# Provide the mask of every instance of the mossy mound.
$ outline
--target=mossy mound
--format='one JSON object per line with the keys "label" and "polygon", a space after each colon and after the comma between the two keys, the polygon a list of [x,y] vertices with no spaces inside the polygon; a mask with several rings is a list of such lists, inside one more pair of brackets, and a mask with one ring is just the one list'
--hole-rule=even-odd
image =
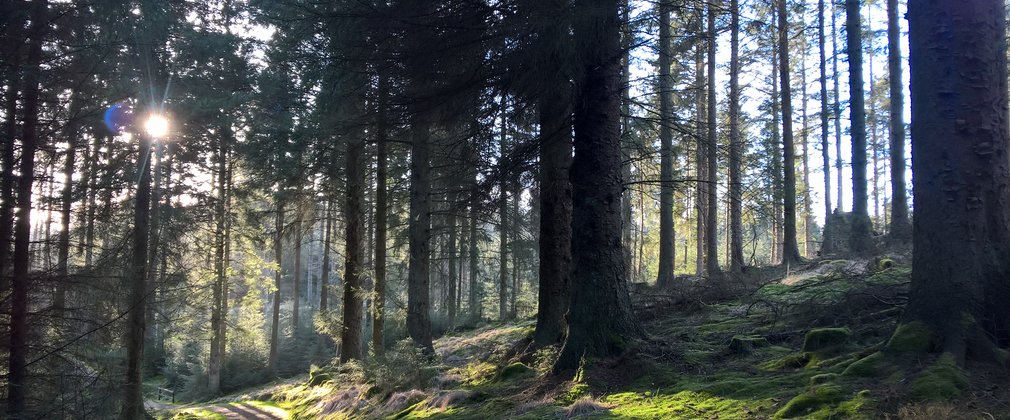
{"label": "mossy mound", "polygon": [[497,378],[502,381],[508,380],[531,374],[535,371],[528,366],[522,363],[517,362],[508,365],[500,371]]}
{"label": "mossy mound", "polygon": [[886,351],[897,353],[924,353],[930,350],[932,339],[932,333],[926,325],[917,321],[899,324],[886,346]]}
{"label": "mossy mound", "polygon": [[819,374],[815,375],[810,378],[810,385],[813,386],[830,383],[837,379],[839,375],[832,373],[827,373],[823,374]]}
{"label": "mossy mound", "polygon": [[567,405],[571,404],[584,397],[590,396],[589,388],[588,384],[576,382],[565,392],[556,398],[556,402],[560,404]]}
{"label": "mossy mound", "polygon": [[759,365],[759,367],[765,370],[776,371],[788,369],[797,369],[807,366],[814,357],[812,353],[806,352],[800,352],[798,353],[794,353],[770,360]]}
{"label": "mossy mound", "polygon": [[805,336],[802,350],[806,352],[821,352],[835,349],[845,344],[851,335],[851,331],[847,328],[821,328],[810,330]]}
{"label": "mossy mound", "polygon": [[770,346],[770,343],[764,337],[756,336],[734,336],[729,343],[729,351],[738,354],[749,354],[755,349]]}
{"label": "mossy mound", "polygon": [[843,373],[844,376],[866,377],[872,377],[881,376],[887,373],[891,370],[890,362],[885,354],[881,352],[876,352],[856,361],[848,366]]}
{"label": "mossy mound", "polygon": [[968,388],[969,384],[965,375],[957,365],[952,355],[948,353],[944,353],[929,367],[923,370],[911,384],[911,396],[916,399],[923,400],[945,400],[958,397]]}
{"label": "mossy mound", "polygon": [[844,400],[844,392],[840,386],[832,384],[822,384],[811,388],[793,398],[781,409],[775,415],[776,418],[790,418],[802,416],[810,416],[816,412],[824,410],[830,410],[830,407]]}

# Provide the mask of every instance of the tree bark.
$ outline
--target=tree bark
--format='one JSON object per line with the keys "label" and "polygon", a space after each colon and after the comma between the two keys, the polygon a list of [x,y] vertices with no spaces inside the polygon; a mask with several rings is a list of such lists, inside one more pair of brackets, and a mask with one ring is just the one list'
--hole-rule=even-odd
{"label": "tree bark", "polygon": [[410,186],[410,201],[408,234],[409,242],[408,293],[407,330],[414,343],[428,353],[433,353],[431,325],[429,311],[430,306],[429,289],[430,267],[430,199],[431,183],[429,149],[431,123],[427,120],[427,116],[418,114],[422,111],[417,108],[411,116],[410,127],[411,135]]}
{"label": "tree bark", "polygon": [[740,69],[739,48],[739,0],[730,0],[731,30],[730,92],[729,97],[730,140],[729,157],[729,210],[730,250],[728,256],[730,263],[730,270],[735,273],[741,272],[744,266],[742,224],[742,199],[741,156],[744,146],[739,127],[740,99],[739,73]]}
{"label": "tree bark", "polygon": [[[23,75],[23,118],[20,167],[20,181],[17,186],[17,198],[18,214],[14,226],[13,270],[10,299],[11,303],[9,334],[9,351],[7,379],[7,410],[10,418],[18,420],[27,417],[26,397],[28,322],[30,275],[30,247],[32,196],[35,166],[35,154],[41,142],[37,130],[39,108],[39,87],[42,57],[42,42],[48,26],[47,5],[46,0],[35,0],[32,4],[29,33],[30,43]],[[128,376],[128,381],[134,380],[134,376]],[[127,386],[127,398],[131,394]],[[143,326],[141,317],[141,331]]]}
{"label": "tree bark", "polygon": [[[771,263],[775,264],[782,261],[783,238],[782,231],[783,178],[780,125],[781,111],[779,89],[779,45],[776,33],[772,35],[772,42],[771,99],[772,123],[771,131],[772,165],[772,251]],[[772,12],[777,17],[777,6]]]}
{"label": "tree bark", "polygon": [[[822,165],[824,176],[825,222],[829,219],[833,209],[831,196],[832,192],[829,141],[829,127],[828,123],[829,109],[829,103],[827,86],[826,63],[825,10],[825,0],[818,0],[818,40],[819,62],[820,106],[821,138]],[[823,243],[827,242],[827,238],[822,238]]]}
{"label": "tree bark", "polygon": [[669,0],[660,0],[657,6],[659,15],[658,73],[659,77],[658,83],[660,110],[660,182],[660,209],[659,254],[657,284],[667,284],[675,278],[676,236],[674,214],[674,195],[675,191],[673,183],[673,109],[671,66],[671,5]]}
{"label": "tree bark", "polygon": [[[708,197],[706,181],[708,173],[706,166],[706,158],[707,154],[702,139],[706,138],[706,104],[705,44],[703,38],[699,37],[695,50],[695,81],[694,85],[695,93],[695,140],[696,145],[695,156],[696,166],[695,171],[697,180],[696,191],[696,261],[695,273],[697,277],[703,275],[706,267],[705,256],[707,201]],[[698,1],[697,18],[697,29],[699,33],[704,31],[704,1]]]}
{"label": "tree bark", "polygon": [[909,221],[905,177],[905,137],[903,79],[899,18],[899,13],[897,0],[887,0],[888,28],[888,72],[890,84],[890,149],[891,207],[890,240],[897,242],[908,242],[911,237],[911,225]]}
{"label": "tree bark", "polygon": [[712,276],[720,272],[718,249],[718,186],[717,182],[718,174],[717,100],[715,83],[716,69],[717,32],[716,26],[717,7],[710,0],[707,4],[707,65],[708,71],[707,98],[708,102],[707,111],[708,116],[706,121],[708,130],[706,146],[707,162],[706,191],[707,201],[705,226],[706,248],[706,269],[707,275]]}
{"label": "tree bark", "polygon": [[582,357],[601,357],[623,352],[627,345],[625,340],[645,336],[644,332],[633,317],[627,288],[622,244],[622,193],[620,127],[620,77],[621,61],[619,8],[617,0],[594,0],[575,18],[574,36],[581,41],[580,80],[574,118],[574,155],[571,171],[573,193],[572,236],[572,297],[569,315],[569,333],[554,367],[555,372],[577,368]]}
{"label": "tree bark", "polygon": [[499,166],[499,173],[501,177],[499,188],[500,192],[499,213],[499,291],[499,320],[503,321],[509,318],[508,295],[509,272],[508,261],[509,226],[508,207],[508,169],[505,164],[505,158],[507,151],[507,113],[506,96],[502,94],[500,107],[501,117],[501,123],[499,145],[501,162]]}
{"label": "tree bark", "polygon": [[[481,284],[479,280],[479,249],[477,223],[477,217],[478,215],[476,198],[472,198],[470,205],[469,226],[469,287],[468,304],[470,315],[470,325],[475,326],[481,321],[483,312]],[[477,181],[476,178],[473,183],[476,191]]]}
{"label": "tree bark", "polygon": [[332,199],[328,199],[325,206],[323,244],[323,251],[320,278],[320,289],[319,308],[321,312],[326,312],[329,308],[329,277],[331,269],[331,256],[330,258],[332,238],[331,234],[333,226],[332,210]]}
{"label": "tree bark", "polygon": [[274,250],[274,258],[277,266],[275,270],[274,277],[275,281],[272,299],[272,311],[270,343],[268,366],[269,375],[274,376],[277,374],[277,368],[279,352],[279,330],[281,299],[281,290],[283,275],[283,245],[284,219],[284,199],[281,192],[278,192],[275,197],[276,214],[275,225]]}
{"label": "tree bark", "polygon": [[778,0],[779,67],[782,103],[783,177],[784,181],[783,188],[784,241],[783,246],[782,263],[787,264],[795,263],[801,260],[798,248],[796,222],[796,189],[794,147],[792,121],[792,107],[790,79],[790,68],[788,11],[785,0]]}
{"label": "tree bark", "polygon": [[922,322],[930,332],[930,351],[950,352],[959,363],[966,359],[998,360],[996,344],[1004,345],[1010,338],[1010,310],[1005,300],[1010,288],[1010,262],[1010,164],[1010,134],[1008,130],[1007,60],[1004,5],[1001,0],[973,0],[960,2],[921,0],[908,3],[911,82],[911,123],[914,201],[912,279],[908,306],[903,315],[903,322]]}
{"label": "tree bark", "polygon": [[375,237],[374,266],[375,276],[374,289],[372,334],[373,350],[377,356],[382,356],[384,352],[384,318],[386,294],[386,260],[388,207],[387,202],[387,186],[388,172],[387,167],[388,103],[389,84],[388,77],[384,74],[380,74],[378,87],[376,136],[376,195],[374,220],[375,224]]}
{"label": "tree bark", "polygon": [[[539,280],[537,321],[533,336],[534,343],[539,346],[551,345],[563,341],[566,331],[565,315],[568,310],[570,295],[572,220],[572,188],[569,175],[572,160],[571,93],[570,81],[561,72],[562,57],[556,46],[570,44],[567,36],[568,24],[542,26],[542,36],[548,38],[540,49],[544,55],[543,62],[554,67],[543,71],[550,75],[538,104],[539,108],[540,139],[539,198],[540,202],[539,235]],[[554,0],[542,3],[546,16],[567,16],[566,1]]]}
{"label": "tree bark", "polygon": [[872,246],[871,231],[872,227],[868,212],[868,186],[866,173],[867,161],[867,147],[865,117],[865,103],[862,70],[862,38],[860,18],[861,0],[846,0],[846,38],[849,63],[850,122],[852,158],[853,206],[852,235],[849,240],[850,250],[857,254],[866,254]]}
{"label": "tree bark", "polygon": [[[343,300],[343,314],[340,361],[344,363],[352,359],[360,360],[362,356],[362,346],[361,346],[363,306],[361,289],[365,272],[363,245],[364,223],[364,185],[365,173],[363,152],[365,145],[363,132],[352,131],[347,140],[347,147],[345,153],[346,196],[344,216],[345,220],[345,261]],[[360,115],[364,97],[360,102],[355,98],[351,98],[357,104],[351,115]]]}
{"label": "tree bark", "polygon": [[844,202],[843,171],[841,124],[840,86],[839,79],[838,62],[839,52],[837,42],[837,12],[833,5],[831,9],[832,41],[832,68],[833,90],[833,100],[832,104],[833,110],[834,127],[835,149],[836,154],[835,167],[837,180],[836,195],[837,203],[835,208],[842,212]]}
{"label": "tree bark", "polygon": [[[7,62],[6,81],[7,88],[4,99],[4,139],[2,147],[2,178],[0,178],[0,292],[5,292],[10,288],[11,250],[14,219],[15,193],[17,178],[14,174],[14,167],[18,164],[15,160],[15,143],[17,135],[17,107],[20,89],[22,85],[21,63],[22,53],[20,49],[22,43],[10,42],[4,48],[5,58]],[[23,22],[23,14],[17,13],[8,23],[3,32],[11,39],[20,39]]]}

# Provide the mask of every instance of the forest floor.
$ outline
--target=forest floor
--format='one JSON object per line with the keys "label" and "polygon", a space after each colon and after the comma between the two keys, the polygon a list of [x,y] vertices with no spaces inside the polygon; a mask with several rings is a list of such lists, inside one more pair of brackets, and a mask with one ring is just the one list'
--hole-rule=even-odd
{"label": "forest floor", "polygon": [[546,349],[530,354],[521,350],[534,325],[529,321],[486,326],[445,335],[435,342],[437,359],[428,361],[405,342],[388,352],[384,363],[368,362],[315,369],[307,376],[228,397],[206,405],[158,412],[163,419],[216,418],[239,419],[280,418],[498,419],[585,418],[700,419],[784,418],[1010,419],[1010,376],[991,366],[972,366],[953,381],[957,389],[943,388],[948,382],[932,380],[946,373],[925,368],[939,365],[921,355],[912,360],[887,359],[879,351],[893,333],[906,297],[910,272],[901,254],[867,261],[821,260],[790,269],[780,268],[756,269],[720,280],[680,278],[673,284],[658,286],[633,285],[632,294],[637,315],[650,335],[649,341],[631,343],[626,354],[618,358],[588,361],[582,370],[563,377],[547,375],[558,349]]}

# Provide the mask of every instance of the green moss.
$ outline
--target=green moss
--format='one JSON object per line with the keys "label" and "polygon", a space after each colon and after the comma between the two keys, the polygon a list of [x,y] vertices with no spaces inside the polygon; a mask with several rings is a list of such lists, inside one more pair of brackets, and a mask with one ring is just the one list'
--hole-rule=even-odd
{"label": "green moss", "polygon": [[775,414],[775,418],[789,418],[801,416],[820,417],[830,412],[833,405],[843,401],[843,391],[839,386],[830,384],[821,385],[813,387],[791,399],[786,405]]}
{"label": "green moss", "polygon": [[799,352],[776,358],[760,364],[759,367],[764,370],[775,371],[801,368],[808,365],[813,358],[813,354],[808,352]]}
{"label": "green moss", "polygon": [[310,366],[308,385],[311,386],[317,386],[323,384],[323,383],[332,379],[332,373],[327,369],[319,368],[314,365]]}
{"label": "green moss", "polygon": [[942,400],[951,399],[959,396],[967,389],[969,384],[965,375],[957,365],[952,355],[948,353],[944,353],[930,366],[922,371],[911,384],[911,397],[922,400]]}
{"label": "green moss", "polygon": [[833,381],[838,378],[839,374],[829,373],[821,374],[812,376],[809,381],[811,386],[813,386],[832,382]]}
{"label": "green moss", "polygon": [[811,330],[805,335],[803,346],[803,351],[811,352],[824,351],[839,347],[847,342],[851,332],[846,328],[821,328]]}
{"label": "green moss", "polygon": [[881,376],[890,372],[890,361],[883,352],[876,352],[858,360],[848,366],[843,373],[844,376],[869,377]]}
{"label": "green moss", "polygon": [[518,377],[533,373],[535,371],[523,363],[517,362],[508,365],[501,370],[498,375],[498,380],[509,380]]}
{"label": "green moss", "polygon": [[932,333],[926,325],[917,321],[899,324],[885,347],[887,351],[897,353],[924,353],[930,350],[932,339]]}
{"label": "green moss", "polygon": [[564,405],[569,405],[581,398],[590,395],[588,384],[582,383],[573,383],[569,390],[559,396],[556,400],[557,403]]}
{"label": "green moss", "polygon": [[771,344],[764,337],[756,336],[735,336],[730,340],[729,349],[732,353],[747,354],[751,353],[754,349],[768,346]]}
{"label": "green moss", "polygon": [[719,397],[706,392],[681,391],[672,393],[658,392],[628,392],[609,395],[602,399],[603,403],[612,405],[610,415],[619,418],[648,419],[671,418],[744,418],[767,417],[774,402],[769,399],[736,399]]}

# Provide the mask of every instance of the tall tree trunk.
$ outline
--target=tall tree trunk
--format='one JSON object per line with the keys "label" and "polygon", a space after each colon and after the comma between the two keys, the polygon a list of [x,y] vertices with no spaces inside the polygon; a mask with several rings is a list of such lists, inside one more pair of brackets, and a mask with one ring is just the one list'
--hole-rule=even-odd
{"label": "tall tree trunk", "polygon": [[867,163],[867,148],[865,118],[865,103],[862,72],[862,36],[860,18],[860,0],[846,0],[846,31],[847,53],[849,61],[850,123],[852,143],[853,220],[851,236],[849,242],[850,250],[858,254],[868,253],[872,247],[871,236],[871,222],[869,218],[866,169]]}
{"label": "tall tree trunk", "polygon": [[708,71],[707,98],[708,102],[707,111],[707,135],[706,150],[707,172],[706,181],[707,211],[705,223],[706,253],[706,272],[710,277],[720,272],[718,249],[718,186],[717,182],[718,172],[717,102],[715,85],[717,40],[716,19],[718,12],[717,6],[710,1],[707,4],[707,65]]}
{"label": "tall tree trunk", "polygon": [[923,324],[929,331],[929,345],[920,350],[949,352],[960,363],[967,357],[1006,363],[996,346],[1010,339],[1010,306],[1006,306],[1010,274],[1010,162],[1010,134],[1008,128],[1007,59],[1004,4],[1001,0],[975,0],[960,2],[921,0],[908,3],[912,122],[911,126],[914,199],[913,258],[909,301],[902,322]]}
{"label": "tall tree trunk", "polygon": [[731,30],[730,92],[729,97],[730,140],[729,157],[729,218],[728,223],[730,234],[728,257],[730,261],[730,271],[737,273],[741,272],[744,266],[742,224],[742,199],[741,154],[744,147],[739,128],[740,98],[739,73],[740,69],[739,50],[739,7],[738,0],[730,0]]}
{"label": "tall tree trunk", "polygon": [[836,155],[835,166],[837,180],[836,195],[837,202],[836,207],[839,211],[843,211],[844,198],[843,173],[843,162],[842,151],[840,89],[838,63],[839,51],[837,42],[838,38],[837,33],[837,12],[833,4],[831,8],[832,42],[832,57],[833,103],[832,101],[834,126],[835,148]]}
{"label": "tall tree trunk", "polygon": [[796,190],[794,148],[792,121],[792,107],[790,77],[790,68],[788,11],[785,0],[778,0],[779,66],[782,102],[783,176],[784,181],[783,188],[784,239],[783,246],[782,263],[787,264],[799,262],[800,258],[797,241],[796,216]]}
{"label": "tall tree trunk", "polygon": [[[30,275],[30,242],[32,199],[35,165],[35,154],[40,142],[37,128],[39,109],[39,87],[42,57],[42,40],[48,27],[47,6],[46,0],[36,0],[32,2],[31,23],[29,30],[30,44],[24,69],[23,116],[20,169],[20,181],[17,187],[18,216],[15,221],[14,232],[13,273],[11,284],[11,305],[9,333],[9,349],[7,385],[7,414],[13,419],[27,418],[26,407],[26,390],[28,338],[28,318]],[[134,379],[129,375],[128,380]]]}
{"label": "tall tree trunk", "polygon": [[416,346],[422,347],[426,353],[433,353],[431,325],[429,313],[430,304],[429,291],[430,265],[430,202],[431,184],[429,148],[431,124],[425,115],[420,115],[422,105],[418,104],[410,122],[411,136],[410,187],[410,200],[408,233],[409,245],[408,288],[407,329]]}
{"label": "tall tree trunk", "polygon": [[61,196],[61,228],[58,239],[57,254],[57,277],[56,292],[53,299],[53,305],[56,319],[61,318],[65,308],[69,269],[70,245],[70,221],[72,216],[73,194],[73,177],[75,165],[77,148],[79,141],[79,118],[84,104],[80,94],[75,92],[70,107],[70,120],[65,131],[68,144],[64,160],[64,168],[63,172],[64,180]]}
{"label": "tall tree trunk", "polygon": [[805,15],[806,5],[804,0],[802,6],[800,20],[801,35],[799,39],[800,46],[801,104],[801,136],[803,188],[803,214],[804,236],[803,256],[809,258],[812,254],[813,235],[812,226],[814,222],[813,217],[810,179],[809,138],[808,91],[806,57],[808,50]]}
{"label": "tall tree trunk", "polygon": [[227,129],[222,128],[218,151],[217,174],[217,202],[215,208],[215,254],[214,258],[215,280],[212,287],[213,298],[211,316],[211,326],[212,334],[210,354],[208,361],[208,395],[217,395],[220,391],[220,377],[224,354],[225,310],[224,306],[226,301],[225,290],[227,270],[226,261],[226,223],[228,175],[228,139],[226,133]]}
{"label": "tall tree trunk", "polygon": [[508,265],[509,222],[508,211],[508,169],[505,162],[507,151],[507,118],[506,97],[503,93],[501,100],[500,108],[501,116],[501,123],[499,144],[501,161],[499,171],[501,177],[500,190],[499,215],[500,220],[499,229],[499,301],[499,320],[503,321],[509,318],[508,295],[509,272]]}
{"label": "tall tree trunk", "polygon": [[676,236],[674,214],[674,196],[675,190],[673,182],[673,126],[671,60],[671,23],[670,18],[672,6],[669,0],[660,0],[658,4],[659,21],[658,70],[659,79],[657,87],[659,91],[660,113],[660,187],[659,255],[657,279],[657,284],[667,284],[675,278]]}
{"label": "tall tree trunk", "polygon": [[[829,103],[827,86],[826,63],[825,15],[825,0],[818,0],[818,40],[819,62],[820,106],[821,138],[822,165],[824,177],[825,222],[830,218],[833,209],[831,195],[832,195],[829,141],[828,109]],[[822,238],[823,242],[827,243],[827,238]]]}
{"label": "tall tree trunk", "polygon": [[299,193],[296,197],[297,203],[295,207],[295,220],[292,227],[293,253],[294,254],[292,290],[292,332],[297,335],[301,327],[300,318],[301,288],[303,267],[302,263],[303,231],[303,205],[301,201],[303,199],[301,186],[297,189]]}
{"label": "tall tree trunk", "polygon": [[[540,132],[539,203],[540,210],[539,227],[539,279],[537,320],[533,338],[535,344],[539,346],[551,345],[563,341],[567,326],[564,318],[569,306],[571,281],[572,199],[572,188],[569,176],[572,156],[571,89],[569,81],[561,75],[562,52],[556,46],[569,44],[571,40],[567,36],[568,24],[558,24],[554,21],[540,26],[542,36],[546,38],[539,51],[544,54],[543,62],[556,67],[544,71],[550,75],[538,104]],[[554,19],[558,16],[568,16],[567,2],[562,0],[540,1],[544,15],[539,19]]]}
{"label": "tall tree trunk", "polygon": [[573,188],[572,241],[572,298],[569,313],[569,333],[554,367],[555,372],[577,368],[582,358],[614,355],[625,350],[625,340],[644,336],[644,332],[633,316],[626,282],[622,244],[621,201],[622,196],[620,126],[620,23],[617,0],[594,0],[575,18],[574,36],[581,41],[580,86],[574,120],[574,156],[571,169],[571,180]]}
{"label": "tall tree trunk", "polygon": [[[346,197],[344,214],[345,220],[345,259],[343,302],[343,314],[340,361],[343,363],[353,359],[360,360],[362,356],[362,319],[363,313],[362,290],[363,278],[365,274],[364,253],[362,249],[364,237],[364,182],[365,178],[364,157],[364,132],[352,131],[347,140],[347,147],[345,153]],[[357,104],[351,115],[361,115],[364,99],[358,100],[351,98]]]}
{"label": "tall tree trunk", "polygon": [[[470,204],[469,227],[469,287],[468,304],[470,315],[470,325],[475,326],[482,320],[482,297],[481,284],[479,278],[479,249],[477,224],[477,217],[478,215],[476,198],[472,198]],[[474,183],[475,191],[477,186],[477,181],[475,178]]]}
{"label": "tall tree trunk", "polygon": [[[772,254],[771,263],[775,264],[782,261],[783,240],[782,225],[783,181],[780,123],[781,117],[781,98],[779,94],[779,58],[780,50],[776,34],[772,34],[772,61],[771,82],[772,86],[771,95],[772,123],[771,131],[772,165],[772,213]],[[773,10],[773,14],[777,17],[777,10]]]}
{"label": "tall tree trunk", "polygon": [[319,308],[321,312],[328,311],[329,307],[328,294],[329,296],[329,277],[331,269],[331,256],[330,258],[332,240],[331,233],[333,228],[332,207],[332,199],[327,199],[324,216],[323,250],[320,277],[320,287]]}
{"label": "tall tree trunk", "polygon": [[372,331],[373,350],[377,356],[382,356],[384,352],[384,318],[386,294],[386,264],[388,207],[387,202],[387,181],[388,177],[387,168],[388,103],[389,81],[386,75],[380,73],[378,87],[376,135],[376,174],[375,231],[374,268],[375,275],[373,308],[372,313],[373,318]]}
{"label": "tall tree trunk", "polygon": [[[634,147],[630,124],[631,116],[630,75],[630,64],[632,45],[634,41],[634,34],[630,26],[631,5],[629,0],[621,0],[620,7],[621,25],[621,47],[623,52],[621,62],[621,125],[622,157],[624,161],[622,167],[622,176],[625,182],[632,182],[632,152]],[[625,279],[630,282],[635,280],[632,269],[634,228],[632,202],[632,189],[624,189],[622,197],[622,239],[626,270]]]}
{"label": "tall tree trunk", "polygon": [[448,276],[446,280],[447,292],[447,328],[451,330],[455,327],[456,315],[456,288],[457,266],[456,262],[458,249],[457,248],[457,216],[455,203],[457,203],[457,193],[454,191],[448,194],[447,198],[450,205],[448,217],[448,223],[449,234],[447,247],[448,249]]}
{"label": "tall tree trunk", "polygon": [[[2,178],[0,178],[0,292],[6,292],[10,286],[11,251],[13,228],[15,223],[13,210],[15,205],[15,191],[18,178],[14,173],[14,167],[18,164],[15,160],[15,143],[17,135],[17,109],[19,90],[21,86],[21,43],[15,42],[10,42],[5,45],[3,50],[7,67],[5,74],[6,90],[4,100],[4,138],[2,148]],[[4,29],[4,34],[11,39],[20,39],[24,18],[23,13],[16,13]]]}
{"label": "tall tree trunk", "polygon": [[897,0],[887,0],[888,30],[888,76],[890,83],[890,156],[891,206],[890,240],[898,242],[907,242],[911,237],[911,224],[909,223],[905,175],[905,126],[903,113],[904,105],[902,62],[898,4]]}
{"label": "tall tree trunk", "polygon": [[[702,276],[706,267],[705,260],[705,254],[707,203],[708,198],[706,181],[708,173],[706,161],[707,154],[704,145],[704,140],[706,136],[706,96],[705,53],[706,49],[704,40],[698,39],[695,50],[695,104],[696,176],[697,180],[696,189],[696,266],[695,275]],[[699,32],[704,31],[703,17],[704,1],[698,1],[697,26]]]}
{"label": "tall tree trunk", "polygon": [[276,215],[275,224],[274,251],[274,259],[277,266],[274,275],[275,284],[272,299],[271,327],[270,344],[268,364],[268,371],[271,376],[275,376],[277,373],[279,350],[280,321],[281,293],[283,274],[283,246],[284,220],[284,199],[280,191],[275,196]]}

